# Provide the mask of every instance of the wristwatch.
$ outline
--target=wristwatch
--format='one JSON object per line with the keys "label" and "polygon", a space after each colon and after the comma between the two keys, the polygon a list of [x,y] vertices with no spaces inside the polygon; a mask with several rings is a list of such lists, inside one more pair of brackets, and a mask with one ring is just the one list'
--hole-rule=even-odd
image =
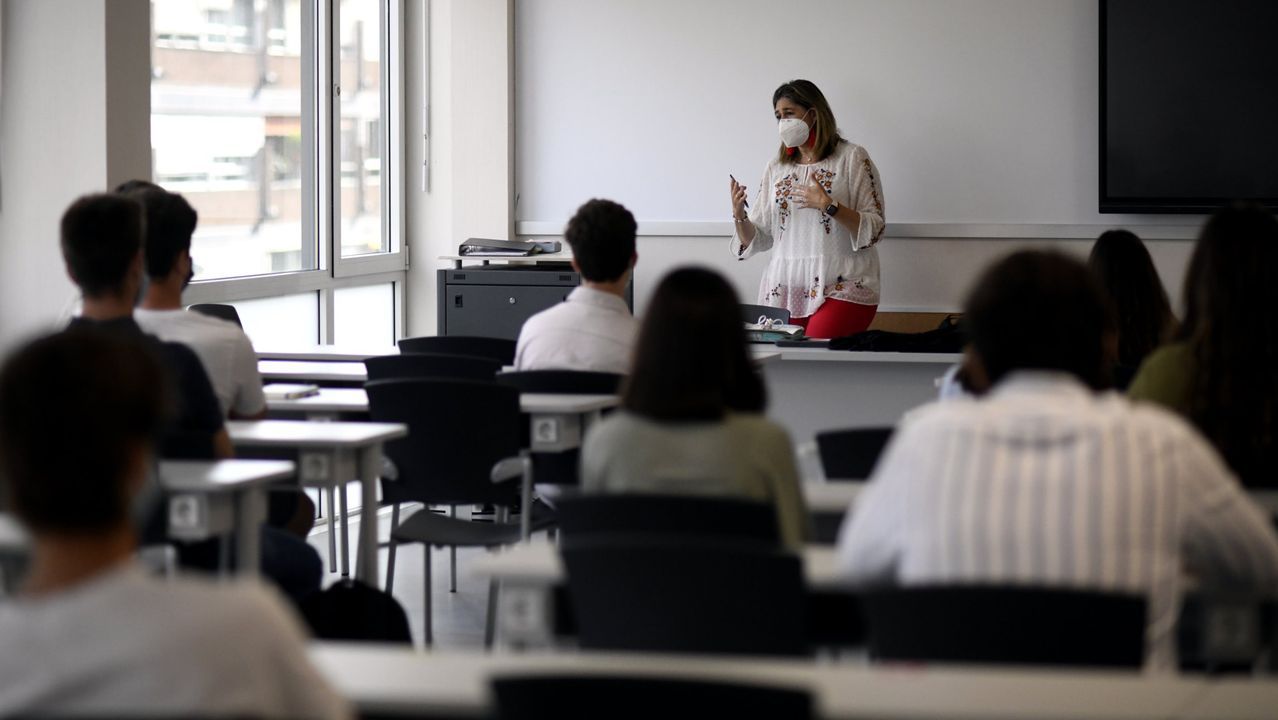
{"label": "wristwatch", "polygon": [[840,207],[839,203],[836,201],[832,201],[830,205],[825,208],[825,213],[833,218],[836,215]]}

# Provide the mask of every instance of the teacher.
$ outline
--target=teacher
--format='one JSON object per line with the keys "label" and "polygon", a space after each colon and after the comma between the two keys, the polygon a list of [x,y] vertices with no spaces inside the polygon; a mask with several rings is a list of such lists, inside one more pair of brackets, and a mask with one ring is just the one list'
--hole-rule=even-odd
{"label": "teacher", "polygon": [[865,331],[875,316],[881,294],[877,247],[885,227],[883,195],[878,172],[865,149],[840,137],[837,124],[826,98],[813,82],[796,79],[777,88],[772,98],[781,144],[778,154],[768,163],[752,205],[748,206],[746,188],[730,177],[734,229],[732,254],[742,260],[758,252],[774,251],[761,280],[758,303],[790,310],[792,324],[803,326],[808,337],[828,339]]}

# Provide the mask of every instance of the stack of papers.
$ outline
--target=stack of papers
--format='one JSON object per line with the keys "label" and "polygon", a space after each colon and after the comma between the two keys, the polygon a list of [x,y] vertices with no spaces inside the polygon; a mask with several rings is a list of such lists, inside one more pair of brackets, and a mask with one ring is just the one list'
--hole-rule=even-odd
{"label": "stack of papers", "polygon": [[264,394],[268,400],[292,400],[317,395],[319,391],[319,386],[312,384],[299,384],[275,383],[263,386]]}

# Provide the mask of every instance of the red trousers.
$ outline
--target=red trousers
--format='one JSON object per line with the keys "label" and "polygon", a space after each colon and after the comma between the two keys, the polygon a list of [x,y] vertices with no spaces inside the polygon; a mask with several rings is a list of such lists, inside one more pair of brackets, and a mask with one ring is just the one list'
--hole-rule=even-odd
{"label": "red trousers", "polygon": [[876,315],[878,305],[864,305],[830,298],[826,298],[822,304],[812,316],[801,318],[791,318],[790,323],[804,327],[806,337],[822,339],[842,337],[866,330]]}

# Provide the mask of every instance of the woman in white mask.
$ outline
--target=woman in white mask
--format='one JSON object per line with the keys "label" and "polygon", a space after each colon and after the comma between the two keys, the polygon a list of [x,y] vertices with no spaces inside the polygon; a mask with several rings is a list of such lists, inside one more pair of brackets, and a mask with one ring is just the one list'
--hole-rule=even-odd
{"label": "woman in white mask", "polygon": [[781,143],[778,155],[769,162],[751,204],[747,203],[747,188],[730,178],[734,233],[731,246],[734,256],[742,260],[758,252],[774,251],[759,288],[759,303],[790,310],[792,323],[804,326],[809,337],[823,338],[839,337],[866,330],[876,313],[880,295],[879,263],[876,246],[884,233],[884,202],[879,174],[865,149],[840,137],[832,111],[820,90],[809,80],[795,80],[781,85],[772,95]]}

